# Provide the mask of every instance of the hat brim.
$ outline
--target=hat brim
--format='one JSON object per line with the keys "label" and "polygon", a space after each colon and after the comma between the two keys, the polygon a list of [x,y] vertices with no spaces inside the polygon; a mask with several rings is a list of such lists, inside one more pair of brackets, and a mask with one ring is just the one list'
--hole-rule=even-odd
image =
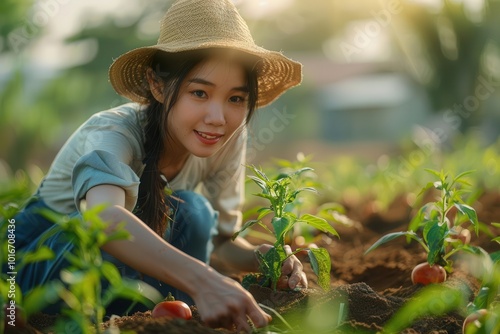
{"label": "hat brim", "polygon": [[149,86],[145,78],[146,69],[150,67],[152,59],[156,52],[161,51],[169,53],[175,53],[184,51],[217,48],[226,48],[240,51],[260,58],[258,76],[258,92],[257,107],[260,108],[270,104],[287,90],[300,84],[302,80],[302,65],[298,62],[294,61],[275,51],[270,51],[255,45],[249,49],[248,44],[239,44],[238,42],[218,41],[208,43],[204,43],[197,45],[190,45],[162,44],[134,49],[118,57],[111,65],[109,71],[109,81],[117,93],[135,102],[143,104],[148,103],[149,91]]}

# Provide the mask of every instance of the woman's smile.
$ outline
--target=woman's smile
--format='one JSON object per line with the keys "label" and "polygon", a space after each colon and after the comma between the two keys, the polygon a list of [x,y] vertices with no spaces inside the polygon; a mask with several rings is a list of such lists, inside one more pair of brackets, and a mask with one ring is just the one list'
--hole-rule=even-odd
{"label": "woman's smile", "polygon": [[215,133],[205,132],[194,130],[194,133],[199,137],[198,139],[204,144],[209,145],[213,145],[217,143],[224,135]]}

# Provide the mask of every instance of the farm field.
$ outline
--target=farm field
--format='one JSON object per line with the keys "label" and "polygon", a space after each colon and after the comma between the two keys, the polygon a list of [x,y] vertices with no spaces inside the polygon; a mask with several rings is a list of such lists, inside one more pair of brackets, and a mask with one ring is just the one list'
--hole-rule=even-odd
{"label": "farm field", "polygon": [[[252,284],[248,290],[274,319],[266,329],[257,329],[255,333],[461,333],[464,319],[477,309],[489,309],[489,314],[480,329],[473,329],[466,333],[493,333],[498,327],[500,312],[498,305],[499,268],[497,264],[499,250],[500,195],[497,168],[500,168],[497,144],[480,150],[472,144],[455,151],[417,160],[417,151],[406,151],[395,157],[381,157],[374,163],[365,163],[350,157],[339,157],[317,163],[312,156],[298,155],[296,161],[273,159],[262,170],[270,178],[307,168],[289,187],[306,187],[317,190],[302,192],[287,210],[298,215],[309,214],[324,218],[338,235],[321,231],[311,225],[298,223],[286,233],[285,240],[294,250],[305,249],[297,253],[303,262],[309,281],[308,289],[283,291]],[[152,318],[150,310],[122,317],[104,318],[102,331],[132,333],[237,333],[226,329],[210,329],[200,321],[195,306],[191,305],[193,319]],[[428,261],[440,263],[447,269],[445,281],[426,285],[412,282],[412,270],[419,264]],[[306,249],[325,248],[330,258],[329,289],[320,287],[319,278]],[[272,218],[267,216],[241,233],[253,243],[274,243]],[[59,333],[52,328],[59,318],[34,312],[24,333]],[[28,193],[20,188],[29,187],[29,175],[19,173],[11,179],[9,192],[2,195],[3,204],[16,202]],[[257,209],[267,207],[262,197],[254,196],[260,189],[248,182],[245,221],[257,219]],[[246,275],[221,266],[214,257],[212,264],[215,268],[241,283]],[[437,237],[433,234],[429,217],[445,221],[446,229]],[[470,241],[460,241],[457,235],[464,230],[469,231]],[[97,332],[92,326],[87,332]],[[255,175],[249,168],[248,175]]]}

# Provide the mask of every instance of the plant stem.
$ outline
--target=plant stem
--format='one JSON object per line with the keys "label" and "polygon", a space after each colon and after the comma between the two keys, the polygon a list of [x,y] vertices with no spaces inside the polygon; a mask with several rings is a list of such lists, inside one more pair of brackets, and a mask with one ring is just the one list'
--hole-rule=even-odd
{"label": "plant stem", "polygon": [[258,305],[262,308],[266,309],[274,313],[285,325],[289,330],[293,331],[293,329],[290,325],[277,311],[272,308],[260,303]]}

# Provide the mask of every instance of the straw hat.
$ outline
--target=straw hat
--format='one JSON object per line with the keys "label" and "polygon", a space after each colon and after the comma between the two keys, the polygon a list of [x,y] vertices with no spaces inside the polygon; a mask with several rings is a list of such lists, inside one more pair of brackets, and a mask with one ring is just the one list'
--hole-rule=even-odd
{"label": "straw hat", "polygon": [[145,72],[150,65],[153,56],[158,50],[171,53],[190,50],[213,48],[227,48],[241,51],[258,57],[263,60],[259,63],[258,88],[259,94],[257,103],[259,108],[269,104],[288,89],[300,84],[302,77],[302,65],[286,57],[278,52],[267,50],[256,45],[246,23],[237,11],[231,0],[178,0],[170,8],[161,21],[160,35],[156,45],[134,49],[122,55],[114,61],[109,70],[109,80],[117,93],[135,102],[148,103],[149,87],[146,83]]}

